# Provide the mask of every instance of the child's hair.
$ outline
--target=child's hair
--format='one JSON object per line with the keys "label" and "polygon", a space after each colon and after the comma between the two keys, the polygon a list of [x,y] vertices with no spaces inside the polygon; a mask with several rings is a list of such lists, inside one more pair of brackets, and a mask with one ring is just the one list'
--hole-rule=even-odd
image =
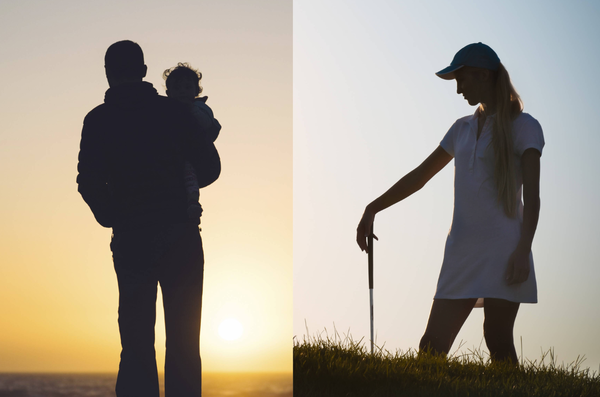
{"label": "child's hair", "polygon": [[195,69],[193,69],[189,63],[183,63],[179,62],[177,66],[167,69],[163,73],[163,77],[165,81],[166,87],[168,90],[173,81],[180,80],[189,79],[195,82],[198,86],[196,97],[202,92],[202,86],[200,85],[200,81],[202,77],[202,73]]}

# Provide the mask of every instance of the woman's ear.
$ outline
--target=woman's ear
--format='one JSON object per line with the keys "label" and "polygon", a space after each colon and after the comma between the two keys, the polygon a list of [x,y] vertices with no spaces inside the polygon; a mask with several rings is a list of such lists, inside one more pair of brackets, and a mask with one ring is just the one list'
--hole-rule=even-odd
{"label": "woman's ear", "polygon": [[482,81],[490,81],[492,77],[492,71],[491,71],[487,69],[481,69],[480,72],[480,77]]}

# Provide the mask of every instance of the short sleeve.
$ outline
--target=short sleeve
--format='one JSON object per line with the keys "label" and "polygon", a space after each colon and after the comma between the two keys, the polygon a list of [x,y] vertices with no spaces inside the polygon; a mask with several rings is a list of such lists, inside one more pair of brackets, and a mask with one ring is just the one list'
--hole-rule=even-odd
{"label": "short sleeve", "polygon": [[455,156],[454,141],[455,143],[454,136],[454,132],[456,129],[456,124],[458,123],[454,123],[450,128],[440,143],[440,146],[449,154],[454,157]]}
{"label": "short sleeve", "polygon": [[527,149],[533,148],[539,151],[541,156],[545,142],[541,126],[536,119],[527,114],[523,114],[513,123],[514,133],[514,151],[520,158]]}

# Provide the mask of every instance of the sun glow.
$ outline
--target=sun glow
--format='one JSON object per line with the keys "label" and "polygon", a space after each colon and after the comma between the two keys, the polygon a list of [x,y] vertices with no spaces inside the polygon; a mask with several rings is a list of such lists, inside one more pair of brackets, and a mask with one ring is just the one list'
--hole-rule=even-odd
{"label": "sun glow", "polygon": [[233,318],[229,318],[220,323],[218,330],[218,333],[221,338],[225,340],[232,341],[237,339],[241,336],[243,332],[243,328],[240,322]]}

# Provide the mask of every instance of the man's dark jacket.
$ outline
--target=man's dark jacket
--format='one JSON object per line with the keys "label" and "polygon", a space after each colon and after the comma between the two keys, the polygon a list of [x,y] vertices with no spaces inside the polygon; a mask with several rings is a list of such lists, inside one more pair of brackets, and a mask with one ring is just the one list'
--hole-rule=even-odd
{"label": "man's dark jacket", "polygon": [[188,221],[186,191],[184,185],[184,163],[188,160],[195,169],[200,187],[207,186],[217,179],[220,173],[220,159],[214,146],[195,121],[189,110],[175,100],[160,96],[149,82],[123,84],[109,89],[105,95],[105,103],[90,111],[84,121],[80,147],[77,182],[79,192],[90,207],[97,221],[104,227],[123,228],[136,228],[154,225],[163,225]]}

